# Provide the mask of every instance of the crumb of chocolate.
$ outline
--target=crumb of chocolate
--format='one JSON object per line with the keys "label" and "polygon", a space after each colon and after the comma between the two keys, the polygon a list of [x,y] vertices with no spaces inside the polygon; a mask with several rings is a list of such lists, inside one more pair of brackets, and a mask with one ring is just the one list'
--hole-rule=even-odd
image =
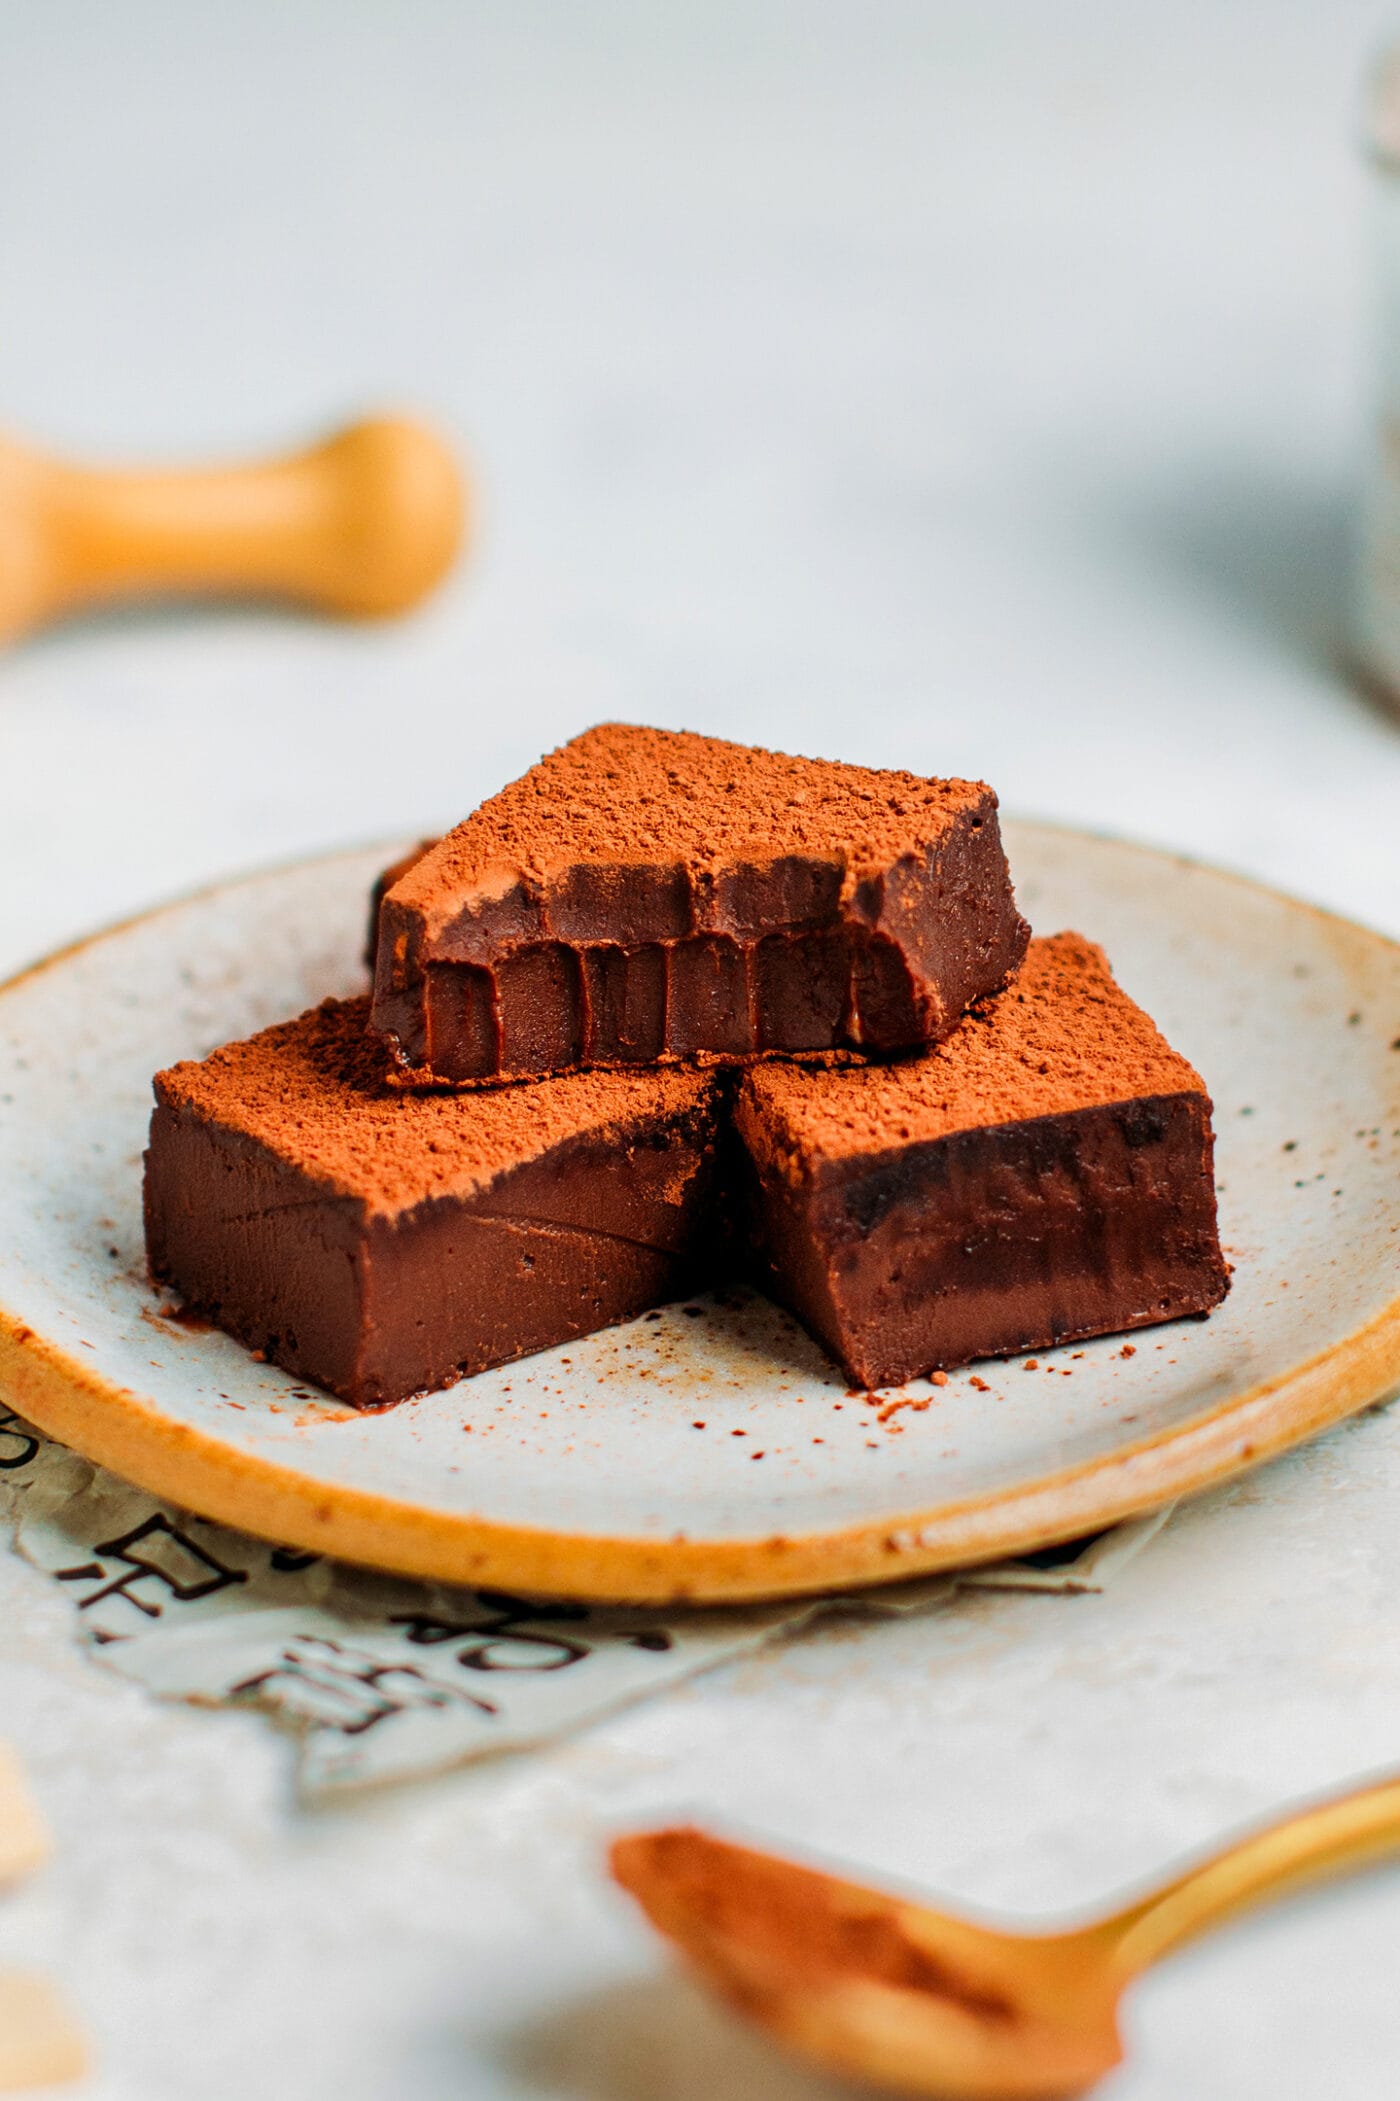
{"label": "crumb of chocolate", "polygon": [[931,1405],[931,1397],[905,1397],[901,1396],[886,1404],[880,1411],[876,1419],[882,1425],[891,1423],[893,1417],[902,1410],[918,1413],[926,1411]]}

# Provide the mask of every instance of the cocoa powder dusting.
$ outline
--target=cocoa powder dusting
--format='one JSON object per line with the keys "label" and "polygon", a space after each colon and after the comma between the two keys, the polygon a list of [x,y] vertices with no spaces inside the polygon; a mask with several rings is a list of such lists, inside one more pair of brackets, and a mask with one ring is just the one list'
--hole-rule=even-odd
{"label": "cocoa powder dusting", "polygon": [[613,1873],[665,1931],[693,1921],[704,1941],[732,1942],[765,1953],[788,1969],[807,1970],[813,1982],[855,1974],[886,1985],[949,2000],[985,2020],[1014,2021],[1016,2006],[986,1983],[962,1975],[902,1931],[898,1907],[858,1887],[766,1855],[711,1839],[703,1832],[681,1828],[617,1841],[612,1852]]}
{"label": "cocoa powder dusting", "polygon": [[896,1143],[919,1144],[989,1125],[1018,1122],[1148,1097],[1205,1092],[1204,1084],[1187,1060],[1171,1049],[1147,1015],[1116,985],[1103,950],[1078,933],[1067,932],[1032,941],[1022,970],[1006,991],[976,1006],[953,1035],[929,1052],[896,1064],[822,1072],[782,1064],[758,1068],[744,1078],[737,1116],[746,1144],[789,1175],[801,1176],[806,1163],[894,1150]]}
{"label": "cocoa powder dusting", "polygon": [[310,1178],[381,1213],[437,1196],[469,1194],[561,1142],[584,1136],[604,1142],[626,1143],[628,1128],[638,1118],[681,1117],[708,1104],[718,1083],[712,1075],[681,1068],[619,1072],[587,1071],[465,1094],[405,1091],[387,1083],[384,1047],[367,1033],[369,1001],[328,1001],[299,1017],[158,1074],[154,1084],[159,1102],[218,1124],[292,1162]]}
{"label": "cocoa powder dusting", "polygon": [[563,868],[585,863],[681,862],[698,871],[743,860],[770,861],[788,853],[828,853],[853,872],[884,869],[905,853],[922,851],[960,813],[989,799],[986,784],[933,778],[786,755],[690,733],[613,723],[596,726],[544,757],[528,773],[489,799],[403,874],[393,890],[395,901],[431,923],[470,891],[491,889],[513,876],[542,883]]}

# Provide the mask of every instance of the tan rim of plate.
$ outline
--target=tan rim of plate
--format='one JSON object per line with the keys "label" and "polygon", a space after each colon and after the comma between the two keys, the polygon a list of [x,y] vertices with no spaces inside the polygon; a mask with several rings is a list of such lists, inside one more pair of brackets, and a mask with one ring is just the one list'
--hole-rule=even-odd
{"label": "tan rim of plate", "polygon": [[[0,1386],[11,1405],[46,1434],[146,1489],[212,1519],[288,1545],[418,1577],[602,1601],[707,1603],[797,1595],[887,1582],[1032,1551],[1112,1524],[1247,1471],[1386,1397],[1400,1380],[1400,1298],[1398,1293],[1377,1316],[1334,1346],[1173,1429],[1020,1486],[826,1532],[731,1541],[677,1536],[667,1541],[559,1532],[425,1510],[413,1504],[308,1480],[292,1469],[233,1453],[200,1431],[172,1423],[132,1391],[111,1384],[0,1307]],[[1210,872],[1354,934],[1355,923],[1213,867]],[[57,952],[1,986],[0,995],[120,929],[111,927]],[[1363,929],[1398,957],[1400,944]],[[1158,856],[1180,867],[1185,856]]]}

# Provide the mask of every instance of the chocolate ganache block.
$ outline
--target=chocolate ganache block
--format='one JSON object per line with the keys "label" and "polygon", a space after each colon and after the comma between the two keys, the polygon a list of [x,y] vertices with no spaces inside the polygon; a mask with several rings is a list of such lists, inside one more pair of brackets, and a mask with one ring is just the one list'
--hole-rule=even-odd
{"label": "chocolate ganache block", "polygon": [[437,838],[426,838],[381,871],[371,887],[364,959],[369,972],[373,975],[376,965],[379,937],[379,917],[384,898],[392,887],[404,876],[429,849],[437,844]]}
{"label": "chocolate ganache block", "polygon": [[990,787],[791,757],[700,736],[613,724],[592,729],[549,755],[411,864],[382,898],[372,1020],[409,1076],[452,1084],[530,1075],[579,1066],[626,1066],[697,1057],[743,1059],[770,1052],[902,1051],[942,1038],[974,1000],[1004,984],[1021,959],[1029,932],[1016,909]]}
{"label": "chocolate ganache block", "polygon": [[937,1050],[897,1065],[830,1071],[763,1065],[743,1077],[736,1120],[750,1160],[750,1225],[758,1274],[862,1385],[877,1387],[959,1364],[1205,1312],[1225,1295],[1229,1279],[1217,1236],[1210,1101],[1199,1077],[1114,982],[1103,951],[1073,933],[1035,941],[1012,988],[978,1006]]}
{"label": "chocolate ganache block", "polygon": [[717,1196],[721,1080],[707,1072],[582,1073],[496,1091],[427,1094],[387,1085],[382,1047],[366,1031],[368,999],[334,1003],[158,1075],[145,1178],[146,1237],[152,1275],[268,1359],[359,1405],[387,1403],[617,1322],[706,1282],[723,1255],[722,1207]]}

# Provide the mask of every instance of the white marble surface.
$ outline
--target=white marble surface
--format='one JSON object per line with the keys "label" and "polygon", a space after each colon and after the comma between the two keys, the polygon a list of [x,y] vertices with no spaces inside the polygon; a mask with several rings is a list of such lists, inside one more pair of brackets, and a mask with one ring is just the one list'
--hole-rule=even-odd
{"label": "white marble surface", "polygon": [[[367,634],[249,615],[110,620],[47,638],[0,662],[0,969],[187,884],[301,850],[440,823],[580,723],[614,713],[997,781],[1008,805],[1202,851],[1400,933],[1400,734],[1339,678],[1350,489],[1365,426],[1363,183],[1351,149],[1357,79],[1385,14],[1353,0],[1196,0],[1166,10],[1082,0],[842,6],[294,4],[237,11],[0,0],[0,411],[8,424],[78,450],[172,455],[274,443],[360,404],[396,397],[442,413],[478,457],[484,521],[476,561],[422,619]],[[67,1604],[41,1576],[0,1557],[0,1725],[29,1758],[59,1843],[54,1868],[0,1908],[0,1960],[50,1959],[97,2035],[100,2069],[81,2101],[239,2101],[284,2087],[316,2101],[707,2101],[718,2093],[813,2101],[822,2088],[746,2041],[680,1986],[597,1873],[611,1825],[684,1807],[999,1908],[1081,1905],[1284,1797],[1400,1760],[1400,1422],[1376,1414],[1184,1515],[1105,1599],[980,1598],[944,1619],[849,1632],[743,1665],[554,1752],[326,1816],[291,1811],[286,1753],[254,1719],[156,1709],[70,1645]],[[1115,2101],[1374,2096],[1394,2084],[1400,1875],[1381,1875],[1202,1947],[1139,1992]]]}

